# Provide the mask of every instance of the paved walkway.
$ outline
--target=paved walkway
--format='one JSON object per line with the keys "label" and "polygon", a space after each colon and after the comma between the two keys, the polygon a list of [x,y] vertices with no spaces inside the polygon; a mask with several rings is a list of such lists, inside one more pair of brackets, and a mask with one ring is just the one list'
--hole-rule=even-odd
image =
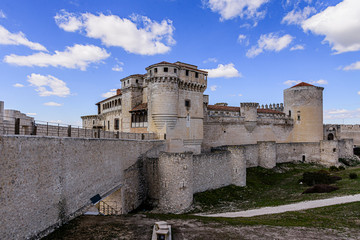
{"label": "paved walkway", "polygon": [[351,195],[326,199],[318,200],[306,201],[292,204],[276,206],[277,207],[267,207],[249,210],[236,212],[230,212],[214,214],[195,214],[199,216],[212,217],[226,217],[230,218],[241,217],[250,217],[262,215],[282,213],[290,211],[296,211],[309,209],[322,207],[340,204],[355,202],[360,201],[360,193],[355,195]]}

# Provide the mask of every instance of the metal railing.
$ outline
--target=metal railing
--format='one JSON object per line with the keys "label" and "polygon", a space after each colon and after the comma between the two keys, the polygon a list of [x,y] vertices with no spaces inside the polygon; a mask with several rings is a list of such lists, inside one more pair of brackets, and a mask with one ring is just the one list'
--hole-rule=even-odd
{"label": "metal railing", "polygon": [[62,123],[50,122],[37,120],[33,120],[17,118],[11,118],[7,117],[0,120],[0,135],[23,135],[46,136],[68,137],[81,138],[123,139],[146,140],[153,140],[158,139],[158,135],[154,133],[134,133],[115,131],[105,131],[102,129],[87,128],[75,125],[66,124]]}

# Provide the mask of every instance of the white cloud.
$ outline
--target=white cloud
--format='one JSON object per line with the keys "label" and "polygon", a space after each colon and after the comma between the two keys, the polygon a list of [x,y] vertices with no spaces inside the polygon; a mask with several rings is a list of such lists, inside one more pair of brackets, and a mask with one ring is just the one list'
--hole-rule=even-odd
{"label": "white cloud", "polygon": [[288,80],[282,83],[289,86],[291,86],[301,83],[301,81],[299,80]]}
{"label": "white cloud", "polygon": [[238,94],[239,97],[244,96],[242,94]]}
{"label": "white cloud", "polygon": [[6,16],[4,12],[0,9],[0,18],[6,18]]}
{"label": "white cloud", "polygon": [[36,113],[26,113],[26,115],[32,116],[36,116],[38,114]]}
{"label": "white cloud", "polygon": [[239,42],[237,43],[244,44],[247,46],[249,45],[249,40],[246,35],[240,34],[239,35],[237,40]]}
{"label": "white cloud", "polygon": [[247,57],[252,58],[258,55],[266,50],[269,51],[273,51],[278,52],[289,46],[290,43],[292,42],[293,38],[291,35],[287,34],[281,37],[280,38],[277,34],[271,33],[269,34],[265,34],[261,35],[259,40],[258,41],[257,45],[252,46],[247,52],[246,55]]}
{"label": "white cloud", "polygon": [[217,78],[222,77],[229,78],[238,77],[242,77],[242,74],[235,68],[233,63],[222,65],[224,64],[218,64],[217,68],[213,69],[201,69],[208,72],[208,77],[211,78]]}
{"label": "white cloud", "polygon": [[325,85],[329,84],[328,83],[326,80],[322,79],[321,79],[317,81],[311,81],[310,84]]}
{"label": "white cloud", "polygon": [[290,48],[290,51],[300,50],[304,50],[305,49],[304,45],[297,44],[299,45],[296,45]]}
{"label": "white cloud", "polygon": [[300,24],[311,15],[311,14],[316,13],[316,9],[312,7],[308,6],[303,9],[304,10],[299,10],[297,11],[294,9],[287,14],[282,20],[281,23],[285,23],[289,25],[292,24]]}
{"label": "white cloud", "polygon": [[360,95],[360,91],[359,90],[358,95]]}
{"label": "white cloud", "polygon": [[[289,86],[292,86],[300,83],[304,81],[298,80],[288,80],[282,83]],[[328,84],[328,82],[326,80],[322,79],[315,81],[310,81],[309,84],[324,85]]]}
{"label": "white cloud", "polygon": [[331,110],[325,110],[324,113],[324,118],[327,119],[345,119],[356,118],[360,118],[360,109],[353,110],[341,109],[333,109]]}
{"label": "white cloud", "polygon": [[102,94],[101,96],[105,98],[108,98],[116,95],[116,93],[117,89],[111,89],[110,91]]}
{"label": "white cloud", "polygon": [[16,33],[11,33],[6,29],[2,26],[0,24],[0,44],[5,45],[22,45],[30,48],[31,49],[41,51],[47,51],[47,49],[42,45],[41,44],[29,41],[22,32]]}
{"label": "white cloud", "polygon": [[334,6],[328,7],[323,11],[313,16],[306,20],[302,23],[302,27],[304,31],[310,31],[317,35],[324,35],[325,37],[323,42],[328,42],[329,44],[336,53],[340,53],[352,51],[360,51],[360,34],[358,34],[360,31],[360,0],[345,0]]}
{"label": "white cloud", "polygon": [[24,87],[24,85],[19,83],[17,83],[13,85],[13,87],[20,88]]}
{"label": "white cloud", "polygon": [[21,66],[33,66],[46,67],[50,66],[57,67],[63,67],[67,68],[76,69],[86,70],[89,64],[100,61],[109,57],[110,55],[106,50],[93,45],[82,45],[76,44],[71,47],[66,47],[65,51],[61,52],[59,51],[55,51],[55,54],[38,53],[31,55],[25,56],[21,56],[13,54],[5,56],[4,61],[10,64]]}
{"label": "white cloud", "polygon": [[106,15],[102,14],[96,15],[88,13],[84,13],[78,16],[63,10],[55,16],[55,20],[58,26],[66,31],[72,32],[79,31],[85,33],[86,36],[91,38],[100,39],[103,44],[107,46],[114,46],[121,47],[128,52],[144,55],[164,54],[171,50],[170,46],[175,44],[173,37],[174,28],[171,20],[162,20],[160,23],[152,20],[145,16],[133,15],[130,19],[124,18],[114,15]]}
{"label": "white cloud", "polygon": [[210,87],[211,92],[212,91],[216,91],[218,86],[217,85],[213,85],[211,86]]}
{"label": "white cloud", "polygon": [[210,63],[208,62],[216,63],[218,60],[215,58],[209,58],[205,60],[204,59],[203,63]]}
{"label": "white cloud", "polygon": [[360,61],[356,62],[344,67],[343,70],[347,71],[352,70],[360,70]]}
{"label": "white cloud", "polygon": [[123,67],[122,67],[118,64],[116,64],[112,69],[112,71],[122,72],[123,71]]}
{"label": "white cloud", "polygon": [[112,69],[113,71],[122,72],[123,71],[123,67],[121,67],[125,64],[122,62],[121,62],[116,58],[117,63]]}
{"label": "white cloud", "polygon": [[59,103],[53,102],[48,102],[43,104],[46,106],[53,106],[58,107],[64,105]]}
{"label": "white cloud", "polygon": [[39,96],[53,96],[66,97],[70,95],[70,89],[67,87],[65,82],[54,77],[50,75],[45,76],[43,75],[32,73],[31,75],[27,76],[27,80],[31,85],[36,87],[36,90],[39,94]]}
{"label": "white cloud", "polygon": [[264,4],[271,0],[209,0],[203,3],[214,12],[218,12],[221,16],[220,21],[232,19],[237,17],[251,19],[249,18],[258,19],[262,19],[265,15],[265,11],[258,11],[259,8]]}

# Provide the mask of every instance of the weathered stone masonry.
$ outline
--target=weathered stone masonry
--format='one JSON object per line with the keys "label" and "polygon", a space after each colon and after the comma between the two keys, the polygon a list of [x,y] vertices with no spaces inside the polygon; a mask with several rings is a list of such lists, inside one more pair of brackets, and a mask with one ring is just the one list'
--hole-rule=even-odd
{"label": "weathered stone masonry", "polygon": [[150,150],[163,145],[163,141],[148,141],[68,138],[44,137],[9,136],[0,136],[0,211],[2,219],[0,226],[0,239],[24,239],[33,237],[46,232],[78,215],[91,203],[90,198],[97,194],[103,195],[114,188],[121,186],[124,192],[123,197],[123,211],[127,212],[137,207],[142,201],[139,197],[139,185],[132,178],[137,175],[139,171],[126,171],[138,161],[139,156]]}

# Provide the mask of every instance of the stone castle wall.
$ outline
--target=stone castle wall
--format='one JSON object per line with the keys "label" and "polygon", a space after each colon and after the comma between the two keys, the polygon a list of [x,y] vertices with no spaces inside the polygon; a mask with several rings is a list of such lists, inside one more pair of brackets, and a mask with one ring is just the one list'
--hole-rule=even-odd
{"label": "stone castle wall", "polygon": [[163,141],[146,141],[124,140],[44,137],[16,136],[0,136],[0,186],[0,210],[3,219],[0,228],[0,239],[23,239],[33,237],[49,230],[63,223],[82,212],[91,202],[90,198],[97,194],[103,195],[117,186],[124,186],[124,202],[123,211],[127,212],[135,208],[140,202],[139,198],[141,190],[138,183],[133,179],[139,179],[137,171],[126,170],[136,163],[140,155],[155,147],[162,145]]}

